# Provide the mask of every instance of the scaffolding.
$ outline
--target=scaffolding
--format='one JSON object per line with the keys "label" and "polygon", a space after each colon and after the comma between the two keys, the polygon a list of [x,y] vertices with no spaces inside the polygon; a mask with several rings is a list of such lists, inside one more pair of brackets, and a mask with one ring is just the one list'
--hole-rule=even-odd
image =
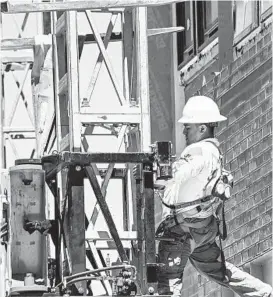
{"label": "scaffolding", "polygon": [[[156,281],[147,277],[147,267],[156,267],[156,257],[154,205],[153,170],[155,155],[151,150],[151,134],[149,88],[148,47],[147,40],[148,36],[177,32],[184,29],[179,27],[147,29],[147,6],[169,4],[179,1],[164,0],[134,1],[123,0],[114,1],[94,1],[47,2],[27,3],[1,2],[2,13],[26,13],[26,20],[30,13],[37,12],[48,13],[50,21],[44,23],[44,27],[52,33],[38,38],[26,38],[15,40],[3,40],[1,50],[34,48],[34,61],[23,57],[19,62],[2,58],[2,63],[9,65],[8,69],[22,69],[26,76],[32,67],[33,115],[29,112],[33,127],[18,132],[35,134],[36,142],[35,152],[31,157],[41,158],[41,163],[46,173],[46,181],[54,197],[55,218],[58,222],[59,226],[56,236],[58,240],[54,247],[57,261],[56,276],[56,283],[61,283],[67,275],[72,276],[86,271],[86,256],[94,268],[103,268],[106,264],[96,243],[99,239],[86,237],[87,231],[94,230],[99,213],[101,211],[108,227],[110,235],[99,240],[109,243],[114,242],[121,262],[136,265],[138,273],[138,286],[142,294],[148,294],[148,288],[153,287],[156,293]],[[103,63],[105,65],[118,101],[114,109],[103,106],[95,110],[92,105],[94,91]],[[106,199],[107,190],[111,178],[123,179],[123,232],[118,231]],[[79,64],[85,45],[92,42],[96,44],[99,50],[93,72],[89,74],[88,86],[85,92],[80,92],[80,83]],[[116,150],[112,152],[93,152],[86,138],[95,134],[98,128],[110,131],[108,136],[115,136]],[[112,58],[106,49],[112,39],[122,40],[122,85],[114,71]],[[52,63],[53,86],[49,83],[41,88],[36,87],[42,80],[42,69],[50,55]],[[96,199],[91,215],[87,214],[85,207],[86,191],[84,185],[85,178],[89,181]],[[99,31],[93,16],[95,12],[110,13],[110,19],[104,36]],[[90,27],[92,34],[80,35],[78,31],[79,14],[84,15]],[[54,99],[46,102],[54,107],[46,118],[42,131],[40,126],[41,116],[46,113],[41,97]],[[22,92],[24,81],[18,83],[18,95],[8,121],[10,126],[19,99],[24,99]],[[79,294],[86,291],[86,279],[80,279],[75,283],[74,294]],[[4,168],[3,135],[13,130],[5,130],[2,120],[0,148],[2,169]],[[142,172],[136,182],[132,177],[132,164],[141,164]],[[132,198],[133,218],[129,216],[128,188],[133,189]],[[102,283],[108,295],[114,294],[107,278],[102,278]],[[121,21],[122,31],[119,36],[112,32],[119,16]],[[129,225],[135,224],[134,231]],[[116,168],[115,164],[125,164]]]}

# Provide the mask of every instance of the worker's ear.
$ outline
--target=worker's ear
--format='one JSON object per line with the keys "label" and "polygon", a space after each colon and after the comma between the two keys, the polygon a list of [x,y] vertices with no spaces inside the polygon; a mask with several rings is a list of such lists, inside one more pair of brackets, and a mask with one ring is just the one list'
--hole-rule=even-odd
{"label": "worker's ear", "polygon": [[207,126],[205,124],[201,124],[199,127],[200,134],[201,132],[202,134],[206,132],[207,130]]}

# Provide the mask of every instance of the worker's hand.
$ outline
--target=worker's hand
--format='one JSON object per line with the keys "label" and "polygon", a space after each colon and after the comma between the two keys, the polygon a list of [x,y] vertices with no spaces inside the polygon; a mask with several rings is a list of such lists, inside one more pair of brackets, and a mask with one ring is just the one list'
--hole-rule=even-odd
{"label": "worker's hand", "polygon": [[38,230],[42,227],[41,226],[39,221],[33,221],[25,220],[24,227],[25,230],[30,234],[31,234],[37,230]]}

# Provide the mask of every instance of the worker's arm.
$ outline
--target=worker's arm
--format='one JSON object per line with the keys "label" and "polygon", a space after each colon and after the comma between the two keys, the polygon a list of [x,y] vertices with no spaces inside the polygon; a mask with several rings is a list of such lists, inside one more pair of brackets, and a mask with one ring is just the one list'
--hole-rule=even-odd
{"label": "worker's arm", "polygon": [[177,194],[180,193],[180,190],[187,181],[194,178],[198,176],[207,165],[206,159],[201,155],[188,155],[180,159],[174,166],[174,176],[169,182],[166,186],[164,193],[161,197],[162,201],[166,204],[170,205],[178,202],[177,199]]}

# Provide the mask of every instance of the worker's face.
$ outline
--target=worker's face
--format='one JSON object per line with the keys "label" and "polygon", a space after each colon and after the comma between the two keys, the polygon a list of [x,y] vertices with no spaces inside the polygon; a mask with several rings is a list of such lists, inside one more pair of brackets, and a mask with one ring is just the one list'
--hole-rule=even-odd
{"label": "worker's face", "polygon": [[203,135],[204,130],[202,126],[204,125],[196,124],[184,124],[184,128],[183,133],[185,136],[186,140],[186,144],[189,145],[197,142],[201,140]]}

